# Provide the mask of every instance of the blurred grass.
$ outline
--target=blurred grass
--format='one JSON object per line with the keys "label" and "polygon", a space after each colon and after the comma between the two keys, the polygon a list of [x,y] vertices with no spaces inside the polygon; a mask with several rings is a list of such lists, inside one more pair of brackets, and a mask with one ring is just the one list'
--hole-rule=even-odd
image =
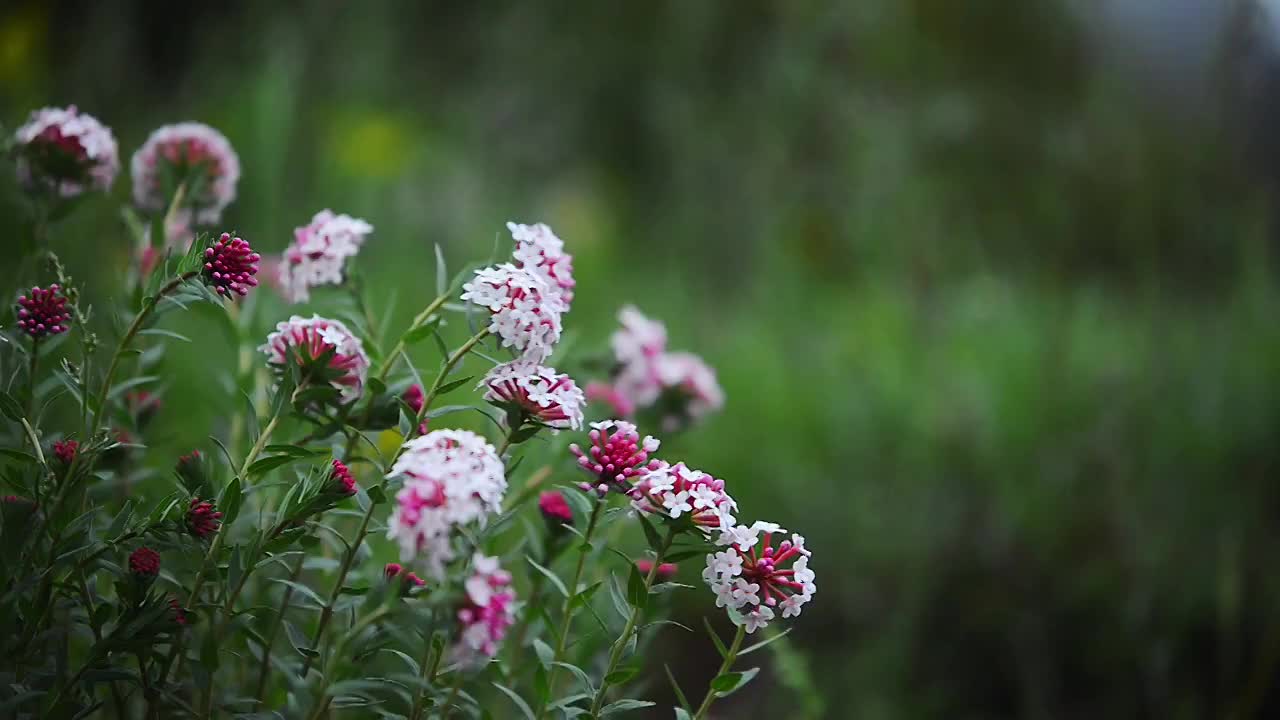
{"label": "blurred grass", "polygon": [[[584,349],[604,343],[619,305],[630,300],[669,324],[673,344],[707,356],[729,396],[725,413],[672,444],[672,451],[730,481],[743,508],[807,535],[821,588],[791,637],[814,671],[832,717],[1195,717],[1280,708],[1270,677],[1280,593],[1269,564],[1279,546],[1276,435],[1280,425],[1280,348],[1269,197],[1228,114],[1182,113],[1154,101],[1093,51],[1078,18],[1052,2],[877,2],[661,3],[626,6],[306,3],[303,11],[247,2],[213,10],[127,2],[24,4],[0,10],[0,120],[12,128],[36,105],[75,102],[115,128],[126,158],[156,124],[192,118],[220,127],[241,153],[245,174],[227,222],[265,251],[282,249],[294,228],[323,206],[369,218],[378,229],[360,263],[393,328],[402,327],[433,292],[435,242],[457,267],[490,254],[507,219],[548,221],[573,251],[580,292],[567,323]],[[172,385],[151,456],[160,468],[239,410],[209,378],[237,358],[208,342],[174,351]],[[128,261],[127,240],[112,207],[129,197],[127,178],[55,230],[55,246],[100,298],[111,294]],[[728,715],[789,707],[797,700],[767,681],[725,703]],[[670,659],[696,678],[707,674],[705,641],[673,637]],[[21,202],[5,177],[3,232],[21,243]],[[263,299],[262,320],[287,312]]]}

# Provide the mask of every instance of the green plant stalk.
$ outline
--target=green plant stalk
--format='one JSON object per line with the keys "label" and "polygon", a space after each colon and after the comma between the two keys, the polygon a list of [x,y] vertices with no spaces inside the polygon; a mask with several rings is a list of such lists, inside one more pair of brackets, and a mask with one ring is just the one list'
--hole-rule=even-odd
{"label": "green plant stalk", "polygon": [[[271,652],[276,638],[283,623],[284,615],[289,606],[294,590],[293,585],[288,585],[285,589],[278,612],[273,620],[265,640],[264,653],[258,676],[257,684],[254,696],[258,707],[263,704],[267,681],[270,674],[270,664]],[[306,555],[302,555],[298,560],[289,576],[290,582],[295,582],[300,577]]]}
{"label": "green plant stalk", "polygon": [[154,693],[151,688],[149,680],[149,671],[145,658],[140,650],[135,655],[139,670],[139,675],[146,704],[145,716],[149,718],[153,716],[154,710],[152,699]]}
{"label": "green plant stalk", "polygon": [[441,707],[442,720],[448,720],[453,714],[453,706],[460,692],[463,676],[462,670],[455,670],[453,681],[450,686],[450,691]]}
{"label": "green plant stalk", "polygon": [[405,350],[404,336],[416,329],[428,320],[449,298],[449,294],[443,294],[436,298],[422,311],[414,318],[409,327],[401,336],[384,362],[383,366],[377,374],[377,378],[384,381]]}
{"label": "green plant stalk", "polygon": [[318,689],[318,696],[315,709],[308,717],[312,720],[320,718],[327,711],[332,699],[326,692],[335,669],[331,667],[338,657],[342,657],[348,643],[366,628],[390,612],[390,608],[384,605],[355,623],[349,631],[339,640],[326,665],[322,680]]}
{"label": "green plant stalk", "polygon": [[[437,375],[430,389],[425,395],[422,405],[413,422],[410,434],[415,434],[429,412],[430,406],[435,399],[449,374],[460,361],[485,338],[491,333],[488,329],[483,329],[470,338],[449,356]],[[403,451],[403,445],[393,460],[397,459]]]}
{"label": "green plant stalk", "polygon": [[[204,585],[207,570],[211,562],[216,566],[216,559],[221,550],[227,530],[227,524],[219,524],[207,552],[200,565],[188,597],[186,608],[192,610]],[[254,445],[241,465],[240,477],[245,477],[245,473],[265,446],[268,438],[276,426],[283,406],[281,406],[263,429]],[[185,642],[185,635],[173,644],[157,683],[163,685],[174,662],[181,655]],[[212,697],[212,679],[209,692]]]}
{"label": "green plant stalk", "polygon": [[98,395],[93,423],[89,436],[93,436],[102,425],[102,419],[105,414],[105,403],[121,358],[125,350],[164,297],[183,283],[197,276],[200,271],[189,271],[176,277],[160,288],[152,299],[134,319],[113,354]]}
{"label": "green plant stalk", "polygon": [[[578,592],[591,539],[606,501],[605,498],[597,498],[584,533],[570,587],[571,593],[564,599],[562,611],[563,622],[553,657],[553,663],[549,669],[548,686],[549,690],[547,694],[548,702],[554,697],[559,676],[559,665],[555,664],[564,660],[564,656],[575,610],[572,601]],[[544,717],[547,709],[547,703],[542,703],[537,714],[538,719]]]}
{"label": "green plant stalk", "polygon": [[61,685],[53,695],[49,707],[49,716],[58,716],[54,711],[58,709],[64,701],[67,690],[77,685],[83,675],[101,659],[101,645],[95,645],[83,664],[77,671],[65,684]]}
{"label": "green plant stalk", "polygon": [[[616,670],[626,646],[635,630],[643,611],[638,607],[633,607],[624,629],[614,644],[605,670],[591,707],[591,716],[598,717],[608,690],[611,685],[607,679]],[[669,529],[662,546],[657,552],[651,568],[644,580],[644,589],[647,594],[657,576],[660,566],[676,535],[676,529]]]}
{"label": "green plant stalk", "polygon": [[[420,668],[420,676],[426,683],[433,683],[447,647],[442,646],[440,652],[433,657],[432,652],[435,634],[433,630],[427,637],[426,648]],[[415,692],[409,720],[420,720],[424,710],[425,690],[418,688]]]}
{"label": "green plant stalk", "polygon": [[[91,439],[101,426],[101,421],[105,411],[105,405],[114,376],[124,351],[165,296],[186,281],[198,275],[198,271],[190,271],[174,278],[160,289],[152,299],[135,318],[122,338],[115,351],[98,395],[97,410],[86,439]],[[51,502],[47,512],[41,514],[38,528],[27,537],[34,537],[43,532],[49,520],[56,516],[66,498],[66,492],[81,463],[84,453],[76,453],[57,492]]]}
{"label": "green plant stalk", "polygon": [[[735,637],[719,669],[714,677],[718,677],[731,670],[745,637],[745,625],[738,625]],[[701,704],[695,714],[693,720],[702,720],[719,694],[713,689],[709,688]]]}
{"label": "green plant stalk", "polygon": [[34,404],[35,380],[38,368],[38,361],[40,342],[39,337],[33,337],[28,368],[28,391],[25,398],[26,401],[23,408],[23,414],[25,418],[30,418]]}
{"label": "green plant stalk", "polygon": [[[514,652],[519,653],[524,644],[530,622],[530,613],[523,613],[514,633],[513,641],[510,645]],[[534,573],[532,580],[527,607],[537,607],[541,601],[546,579],[542,573]],[[541,559],[542,564],[550,568],[551,556],[549,551]]]}
{"label": "green plant stalk", "polygon": [[[353,563],[356,554],[364,541],[372,515],[377,507],[377,503],[370,499],[370,504],[364,515],[359,529],[343,558],[338,575],[325,606],[322,611],[316,630],[311,641],[311,648],[317,649],[324,633],[333,615],[333,608],[341,592],[343,585]],[[299,676],[305,678],[311,668],[313,657],[309,655],[304,662]]]}
{"label": "green plant stalk", "polygon": [[[85,608],[95,644],[100,644],[102,640],[101,626],[95,618],[95,606],[89,593],[83,569],[79,569],[76,575],[78,589]],[[110,681],[108,685],[116,712],[118,717],[125,718],[123,700],[120,694],[119,689],[115,681]]]}
{"label": "green plant stalk", "polygon": [[[216,557],[222,546],[225,535],[227,524],[221,524],[215,534],[214,538],[197,574],[189,597],[193,600],[197,598],[203,586],[206,572],[211,560],[216,563]],[[247,471],[265,446],[279,419],[279,410],[263,429],[254,445],[242,463],[238,476],[242,479],[246,477]]]}

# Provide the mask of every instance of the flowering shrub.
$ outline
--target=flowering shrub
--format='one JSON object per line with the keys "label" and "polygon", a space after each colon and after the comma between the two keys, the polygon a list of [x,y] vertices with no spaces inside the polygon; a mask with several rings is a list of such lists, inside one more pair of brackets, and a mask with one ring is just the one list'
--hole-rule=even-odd
{"label": "flowering shrub", "polygon": [[[643,649],[660,633],[681,631],[653,596],[680,589],[678,561],[703,556],[708,601],[724,609],[737,632],[728,644],[706,623],[723,665],[696,704],[668,671],[681,718],[705,718],[714,701],[751,681],[756,670],[734,671],[736,661],[780,636],[773,624],[798,615],[817,590],[804,539],[768,522],[741,523],[730,482],[660,452],[662,442],[641,427],[670,435],[722,408],[724,397],[709,366],[691,353],[668,351],[666,329],[630,307],[622,309],[609,376],[584,391],[570,374],[550,368],[576,288],[571,256],[548,225],[508,223],[513,242],[510,260],[448,278],[442,265],[434,297],[400,334],[383,338],[352,268],[374,228],[365,221],[324,210],[297,231],[281,257],[265,256],[254,239],[204,232],[233,202],[240,163],[227,138],[202,124],[159,128],[133,157],[134,203],[151,221],[139,229],[134,308],[121,317],[118,342],[97,337],[78,284],[45,249],[49,277],[15,295],[0,343],[3,484],[0,524],[0,715],[29,717],[225,717],[434,716],[605,717],[652,705],[625,692],[648,667]],[[202,448],[161,462],[171,470],[163,491],[141,453],[165,411],[154,363],[177,334],[155,323],[200,302],[231,307],[248,297],[276,324],[269,333],[246,311],[227,315],[240,340],[240,388],[253,407]],[[41,223],[58,216],[74,193],[110,184],[117,163],[111,131],[72,108],[37,112],[12,141],[12,156]],[[363,314],[289,316],[286,304],[348,298]],[[490,315],[469,338],[451,349],[441,332],[479,308]],[[435,339],[440,363],[424,375],[407,350],[428,337]],[[606,400],[615,417],[591,420],[588,398]],[[168,242],[176,219],[191,245]],[[744,649],[744,637],[765,628],[766,638]],[[264,276],[282,297],[256,289]],[[447,425],[470,419],[486,432]],[[574,357],[557,357],[560,367],[579,367]]]}

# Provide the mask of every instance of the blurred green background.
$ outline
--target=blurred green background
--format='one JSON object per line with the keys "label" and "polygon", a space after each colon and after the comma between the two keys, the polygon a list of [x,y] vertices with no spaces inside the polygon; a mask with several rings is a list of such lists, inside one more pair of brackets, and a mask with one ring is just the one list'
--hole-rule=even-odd
{"label": "blurred green background", "polygon": [[[379,309],[397,296],[391,327],[401,327],[434,293],[434,244],[440,242],[453,267],[489,256],[507,220],[549,222],[574,253],[579,292],[566,324],[581,349],[602,347],[624,302],[668,323],[673,346],[701,353],[717,369],[728,398],[726,410],[676,443],[689,463],[727,478],[747,516],[776,521],[808,536],[820,589],[790,636],[797,654],[720,707],[721,716],[1036,718],[1277,716],[1280,712],[1280,582],[1273,563],[1280,546],[1280,310],[1275,263],[1272,56],[1266,2],[1097,3],[913,0],[596,3],[155,3],[107,1],[5,3],[0,10],[0,122],[12,129],[36,106],[74,103],[115,129],[126,168],[108,198],[96,197],[54,230],[54,246],[100,301],[118,292],[131,256],[117,207],[128,199],[127,159],[154,126],[191,118],[221,128],[239,152],[245,173],[225,222],[264,251],[282,250],[295,228],[324,206],[369,219],[377,229],[359,260]],[[202,376],[237,359],[205,342],[170,386],[164,452],[191,447],[239,407]],[[707,678],[714,652],[703,637],[670,633],[662,652],[682,673]],[[24,231],[23,203],[6,175],[0,230],[11,244]],[[711,595],[696,591],[681,612],[694,625]],[[802,665],[822,697],[807,696]]]}

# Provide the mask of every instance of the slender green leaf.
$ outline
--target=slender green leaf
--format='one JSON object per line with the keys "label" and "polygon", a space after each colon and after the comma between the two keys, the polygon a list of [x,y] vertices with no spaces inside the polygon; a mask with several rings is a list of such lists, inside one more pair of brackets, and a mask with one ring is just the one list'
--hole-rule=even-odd
{"label": "slender green leaf", "polygon": [[756,667],[742,672],[729,672],[721,675],[712,680],[710,687],[722,697],[727,696],[747,685],[758,673],[760,668]]}
{"label": "slender green leaf", "polygon": [[727,656],[728,652],[726,647],[705,616],[702,618],[705,630],[711,638],[717,650],[722,658]]}
{"label": "slender green leaf", "polygon": [[192,343],[192,339],[173,331],[160,328],[148,328],[139,331],[138,335],[159,336],[166,337],[188,343]]}
{"label": "slender green leaf", "polygon": [[291,463],[301,459],[295,455],[276,455],[262,458],[254,462],[248,469],[246,474],[251,477],[263,474],[277,468]]}
{"label": "slender green leaf", "polygon": [[611,685],[622,685],[636,676],[639,672],[639,668],[635,667],[623,667],[605,676],[605,682]]}
{"label": "slender green leaf", "polygon": [[565,597],[569,597],[569,591],[561,580],[556,576],[554,572],[538,563],[526,554],[527,561],[537,570],[549,579],[560,593]]}
{"label": "slender green leaf", "polygon": [[639,520],[642,526],[647,541],[651,549],[656,553],[661,551],[663,544],[661,537],[648,518],[642,513],[637,513],[636,516]]}
{"label": "slender green leaf", "polygon": [[460,387],[475,378],[472,376],[467,376],[465,377],[445,384],[441,386],[437,393],[437,397],[442,396]]}
{"label": "slender green leaf", "polygon": [[438,296],[444,295],[448,289],[448,276],[446,263],[443,252],[439,243],[435,243],[436,275],[436,291]]}
{"label": "slender green leaf", "polygon": [[14,422],[20,422],[24,415],[21,405],[8,392],[0,391],[0,412]]}
{"label": "slender green leaf", "polygon": [[[669,666],[664,663],[664,671],[672,687],[674,693],[681,707],[686,711],[691,709],[688,699],[683,690],[675,678]],[[679,709],[677,709],[677,716],[679,716]]]}
{"label": "slender green leaf", "polygon": [[0,448],[0,457],[6,458],[20,462],[25,463],[35,464],[39,462],[35,456],[20,450],[9,448]]}
{"label": "slender green leaf", "polygon": [[242,502],[241,478],[236,477],[225,487],[217,505],[223,514],[222,523],[229,526],[234,522],[238,515]]}
{"label": "slender green leaf", "polygon": [[402,340],[406,346],[412,346],[431,336],[439,325],[441,318],[439,315],[434,315],[423,323],[405,332]]}
{"label": "slender green leaf", "polygon": [[739,658],[755,651],[763,648],[789,634],[793,628],[792,627],[773,635],[759,642],[749,646],[738,653]]}
{"label": "slender green leaf", "polygon": [[623,699],[614,702],[608,705],[601,710],[600,717],[604,717],[615,714],[632,710],[640,709],[654,706],[655,702],[630,699]]}
{"label": "slender green leaf", "polygon": [[597,581],[597,582],[585,588],[574,595],[570,602],[570,608],[573,609],[579,606],[586,604],[595,593],[602,585],[604,581]]}
{"label": "slender green leaf", "polygon": [[514,691],[498,683],[494,682],[494,686],[512,699],[527,720],[535,720],[535,716],[533,712],[526,702]]}
{"label": "slender green leaf", "polygon": [[550,667],[555,655],[554,651],[544,642],[540,639],[533,639],[533,645],[536,653],[540,661],[544,667]]}
{"label": "slender green leaf", "polygon": [[648,600],[648,594],[645,584],[645,579],[641,574],[636,566],[633,563],[631,566],[627,590],[627,601],[632,606],[642,610],[647,606]]}

